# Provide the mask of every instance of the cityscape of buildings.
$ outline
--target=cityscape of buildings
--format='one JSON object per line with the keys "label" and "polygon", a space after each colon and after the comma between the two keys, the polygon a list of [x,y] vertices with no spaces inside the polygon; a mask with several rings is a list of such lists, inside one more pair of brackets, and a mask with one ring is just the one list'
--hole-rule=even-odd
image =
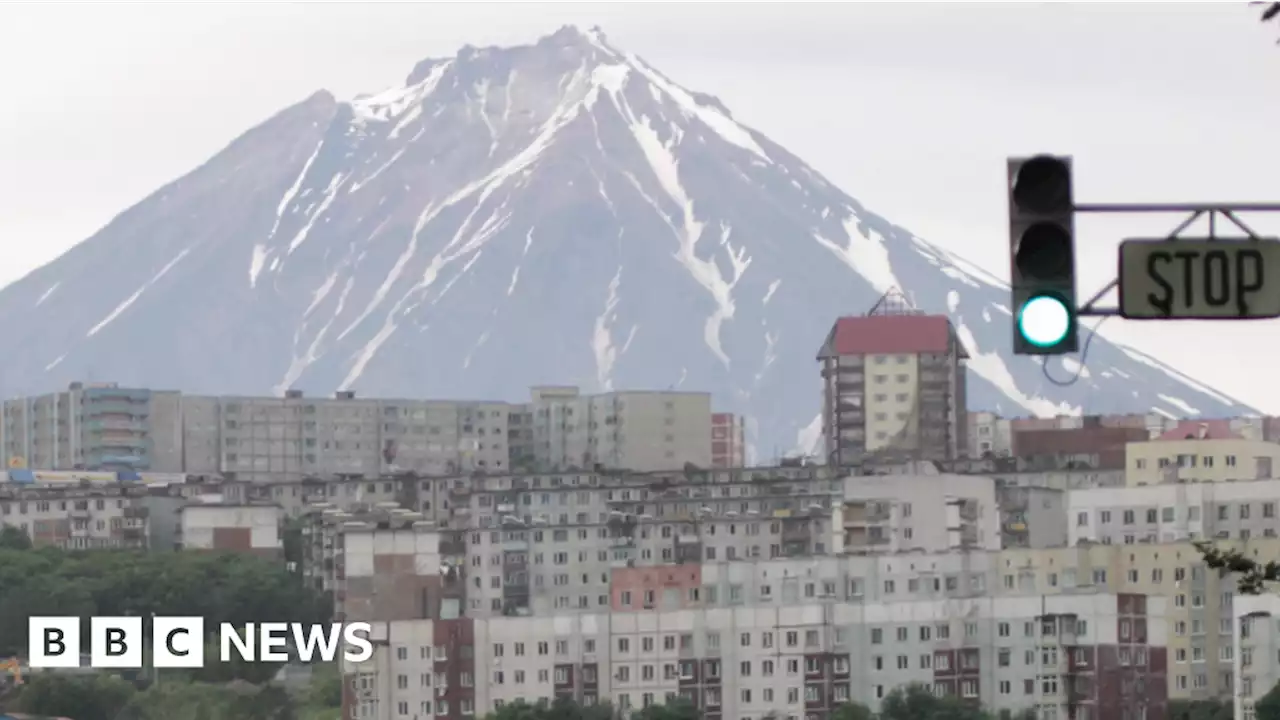
{"label": "cityscape of buildings", "polygon": [[965,352],[947,320],[881,307],[866,316],[839,319],[820,349],[823,456],[752,463],[742,418],[714,411],[709,394],[667,391],[584,394],[573,388],[539,387],[522,403],[307,397],[213,397],[84,383],[54,394],[5,401],[0,441],[10,466],[0,490],[0,522],[26,531],[37,545],[239,551],[282,559],[285,527],[301,529],[299,573],[317,589],[331,594],[338,619],[374,623],[376,653],[366,662],[344,666],[344,719],[393,720],[478,717],[516,699],[563,698],[633,709],[686,697],[713,720],[825,720],[845,701],[877,705],[894,688],[917,682],[1009,717],[1033,709],[1041,720],[1157,720],[1172,700],[1237,699],[1243,714],[1280,680],[1280,609],[1236,596],[1235,577],[1208,570],[1193,542],[1211,539],[1258,559],[1279,558],[1280,419],[1179,420],[1160,414],[1106,417],[1008,418],[965,410]]}

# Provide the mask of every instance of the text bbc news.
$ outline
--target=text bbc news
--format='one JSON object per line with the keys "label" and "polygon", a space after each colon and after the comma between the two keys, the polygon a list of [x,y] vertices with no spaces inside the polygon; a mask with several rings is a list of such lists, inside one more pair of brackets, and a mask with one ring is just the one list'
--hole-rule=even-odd
{"label": "text bbc news", "polygon": [[[236,657],[245,662],[287,662],[291,660],[331,662],[341,655],[347,662],[362,663],[373,656],[370,623],[323,624],[270,622],[246,624],[243,628],[223,622],[217,629],[219,660],[225,663]],[[147,635],[141,617],[91,617],[88,646],[91,668],[142,668]],[[159,668],[198,668],[205,666],[205,623],[202,617],[157,617],[151,618],[150,644],[153,666]],[[83,652],[81,618],[73,616],[42,616],[29,618],[29,665],[33,668],[57,668],[80,667]]]}

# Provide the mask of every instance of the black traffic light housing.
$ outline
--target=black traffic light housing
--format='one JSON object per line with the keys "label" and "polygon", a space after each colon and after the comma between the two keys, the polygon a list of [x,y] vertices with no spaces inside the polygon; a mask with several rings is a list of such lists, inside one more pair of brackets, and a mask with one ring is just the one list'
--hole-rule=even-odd
{"label": "black traffic light housing", "polygon": [[[1076,352],[1079,348],[1076,308],[1074,213],[1071,157],[1038,155],[1030,158],[1012,158],[1008,160],[1010,247],[1014,353],[1018,355],[1058,355]],[[1032,340],[1023,326],[1024,310],[1034,301],[1047,306],[1058,302],[1067,312],[1066,332],[1058,338]]]}

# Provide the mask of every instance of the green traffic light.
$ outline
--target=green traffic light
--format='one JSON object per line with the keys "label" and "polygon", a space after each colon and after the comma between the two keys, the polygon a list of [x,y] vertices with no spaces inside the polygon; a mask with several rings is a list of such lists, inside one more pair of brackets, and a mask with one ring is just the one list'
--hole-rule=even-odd
{"label": "green traffic light", "polygon": [[1066,339],[1071,329],[1071,321],[1072,311],[1062,299],[1051,295],[1041,295],[1032,298],[1026,302],[1018,312],[1017,322],[1020,335],[1030,344],[1040,348],[1048,348],[1058,345]]}

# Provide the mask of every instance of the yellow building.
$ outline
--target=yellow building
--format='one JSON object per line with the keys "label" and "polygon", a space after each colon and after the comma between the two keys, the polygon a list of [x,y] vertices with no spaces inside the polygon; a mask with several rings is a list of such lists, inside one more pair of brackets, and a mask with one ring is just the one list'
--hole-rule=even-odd
{"label": "yellow building", "polygon": [[1126,484],[1132,486],[1179,482],[1217,482],[1274,478],[1273,469],[1280,467],[1280,444],[1244,438],[1231,430],[1229,421],[1223,420],[1186,421],[1152,440],[1128,443],[1126,447]]}
{"label": "yellow building", "polygon": [[[1231,698],[1233,645],[1230,608],[1236,591],[1235,580],[1206,567],[1199,552],[1190,543],[1117,545],[1085,544],[1075,547],[1005,550],[999,554],[998,571],[1004,575],[995,586],[1023,593],[1032,586],[1035,592],[1048,595],[1071,593],[1085,588],[1114,593],[1133,593],[1168,597],[1168,690],[1170,699]],[[1261,538],[1245,541],[1220,541],[1218,546],[1240,548],[1247,556],[1264,561],[1280,558],[1280,538]]]}

